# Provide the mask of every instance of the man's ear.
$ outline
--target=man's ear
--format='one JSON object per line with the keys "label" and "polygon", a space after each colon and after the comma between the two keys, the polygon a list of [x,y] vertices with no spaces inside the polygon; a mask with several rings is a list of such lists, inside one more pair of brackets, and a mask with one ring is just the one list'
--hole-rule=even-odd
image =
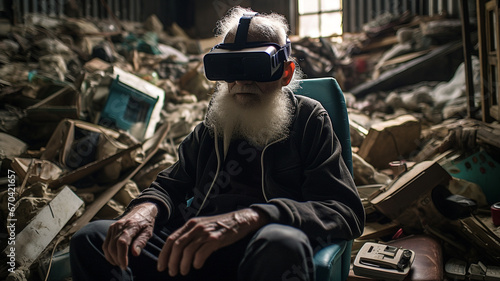
{"label": "man's ear", "polygon": [[286,61],[288,62],[284,62],[284,69],[283,74],[281,79],[282,83],[282,86],[287,86],[290,82],[293,76],[295,69],[295,65],[293,61]]}

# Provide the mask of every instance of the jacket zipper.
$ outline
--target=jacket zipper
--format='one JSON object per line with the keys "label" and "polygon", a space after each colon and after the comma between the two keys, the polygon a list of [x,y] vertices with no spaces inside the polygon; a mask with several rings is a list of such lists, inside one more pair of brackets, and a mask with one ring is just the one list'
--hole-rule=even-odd
{"label": "jacket zipper", "polygon": [[202,203],[195,216],[198,216],[202,209],[214,185],[218,177],[220,171],[221,161],[219,153],[218,140],[216,128],[214,126],[214,138],[215,148],[217,160],[217,170],[213,180],[209,189]]}
{"label": "jacket zipper", "polygon": [[276,140],[272,142],[265,146],[261,154],[261,187],[262,193],[266,202],[269,202],[269,200],[267,197],[265,190],[264,171],[265,171],[264,166],[264,154],[267,149],[267,148],[276,143],[285,139],[286,139],[286,137],[282,137],[282,138]]}
{"label": "jacket zipper", "polygon": [[[215,183],[217,179],[220,172],[221,160],[218,144],[217,132],[215,126],[214,129],[214,139],[217,161],[217,171],[212,182],[210,187],[202,203],[195,216],[198,216],[202,209]],[[261,188],[263,196],[266,202],[270,201],[267,197],[265,190],[264,175],[264,154],[267,149],[267,148],[276,143],[285,139],[287,137],[283,137],[281,138],[276,140],[272,142],[265,146],[261,154]]]}

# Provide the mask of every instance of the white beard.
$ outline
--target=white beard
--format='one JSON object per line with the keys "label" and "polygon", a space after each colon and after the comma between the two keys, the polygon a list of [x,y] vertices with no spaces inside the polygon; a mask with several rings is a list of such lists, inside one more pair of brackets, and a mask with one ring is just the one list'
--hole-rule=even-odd
{"label": "white beard", "polygon": [[[231,139],[244,139],[254,146],[259,148],[263,148],[269,143],[284,137],[288,136],[292,113],[292,106],[286,94],[280,88],[272,93],[261,93],[259,88],[255,84],[242,86],[236,85],[230,90],[227,83],[219,83],[216,91],[213,96],[209,110],[207,114],[206,120],[208,127],[214,127],[218,136],[223,137],[225,155]],[[254,95],[237,97],[233,94],[237,89],[238,87],[239,92],[254,93]]]}

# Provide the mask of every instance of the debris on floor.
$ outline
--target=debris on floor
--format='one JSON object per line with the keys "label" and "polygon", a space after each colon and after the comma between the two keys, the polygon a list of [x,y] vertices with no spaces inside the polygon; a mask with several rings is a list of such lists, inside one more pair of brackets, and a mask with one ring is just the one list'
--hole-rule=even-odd
{"label": "debris on floor", "polygon": [[[9,240],[1,239],[0,247],[8,257],[0,263],[1,280],[43,280],[48,273],[56,281],[67,277],[68,242],[73,232],[92,219],[111,219],[123,212],[127,204],[154,179],[157,173],[173,164],[178,158],[176,148],[187,134],[204,118],[214,84],[205,78],[201,61],[203,54],[216,43],[216,39],[191,39],[177,26],[166,27],[153,15],[143,23],[125,22],[94,22],[83,19],[55,18],[35,14],[27,17],[24,24],[10,27],[9,32],[0,38],[0,212],[2,222],[17,218],[15,230],[3,224],[1,233],[22,235],[32,231],[31,225],[44,218],[48,206],[66,208],[65,217],[50,229],[50,238],[25,243],[36,248],[24,264],[9,265]],[[367,213],[367,226],[363,235],[353,245],[353,257],[362,242],[388,240],[399,237],[425,233],[439,240],[446,258],[458,257],[477,264],[478,260],[491,265],[500,263],[500,226],[493,223],[490,206],[500,200],[499,180],[500,164],[500,126],[498,122],[487,123],[468,117],[459,23],[440,16],[426,18],[403,15],[396,17],[388,15],[365,27],[365,33],[345,35],[342,44],[327,39],[293,38],[293,55],[308,78],[334,76],[344,90],[350,119],[355,181]],[[480,76],[477,56],[472,58],[474,87],[478,97]],[[70,197],[64,202],[59,198],[63,195]]]}

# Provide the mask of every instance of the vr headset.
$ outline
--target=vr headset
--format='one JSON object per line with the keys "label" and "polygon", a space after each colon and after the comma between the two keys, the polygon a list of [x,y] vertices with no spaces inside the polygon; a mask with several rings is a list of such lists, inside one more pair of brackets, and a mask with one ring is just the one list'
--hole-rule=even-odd
{"label": "vr headset", "polygon": [[234,43],[224,43],[214,46],[210,52],[204,56],[203,60],[207,79],[216,81],[221,80],[229,82],[240,81],[252,81],[265,82],[278,80],[282,76],[284,65],[291,53],[291,42],[287,39],[286,45],[282,46],[275,43],[265,42],[247,42],[248,31],[251,19],[258,14],[244,14],[240,19]]}

